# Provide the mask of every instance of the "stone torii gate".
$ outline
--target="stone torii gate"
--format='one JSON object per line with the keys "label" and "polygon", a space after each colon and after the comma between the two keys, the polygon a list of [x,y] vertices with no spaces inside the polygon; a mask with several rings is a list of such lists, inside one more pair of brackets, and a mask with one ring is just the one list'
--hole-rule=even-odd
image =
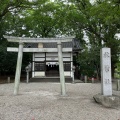
{"label": "stone torii gate", "polygon": [[[72,41],[73,37],[61,38],[36,38],[20,37],[4,36],[8,41],[9,42],[15,42],[19,43],[19,48],[8,47],[7,50],[8,51],[14,52],[18,52],[17,64],[16,68],[15,79],[14,94],[15,95],[17,95],[19,91],[19,85],[20,81],[21,69],[22,64],[23,52],[45,52],[49,51],[53,52],[51,51],[57,52],[58,50],[58,54],[59,70],[60,77],[61,89],[61,95],[65,96],[66,94],[65,79],[64,74],[63,59],[62,52],[64,51],[68,52],[72,51],[72,49],[64,48],[61,47],[61,43],[64,42],[68,42]],[[57,48],[50,48],[52,49],[46,48],[23,48],[23,44],[26,43],[50,43],[52,42],[56,42],[57,44]]]}

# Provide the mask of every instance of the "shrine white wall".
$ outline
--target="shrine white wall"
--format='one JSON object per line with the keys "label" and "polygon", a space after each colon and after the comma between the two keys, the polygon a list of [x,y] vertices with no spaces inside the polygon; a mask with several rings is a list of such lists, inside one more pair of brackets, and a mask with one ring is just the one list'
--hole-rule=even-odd
{"label": "shrine white wall", "polygon": [[34,76],[37,77],[42,76],[40,77],[45,76],[45,72],[40,72],[36,71],[35,73],[34,71]]}
{"label": "shrine white wall", "polygon": [[[43,62],[41,61],[45,62],[46,60],[46,65],[48,65],[48,63],[54,64],[58,64],[58,53],[57,52],[53,53],[49,53],[51,52],[47,53],[33,53],[33,62],[32,66],[33,64],[32,69],[32,77],[37,77],[41,76],[39,77],[45,76],[45,71],[35,71],[35,62]],[[72,53],[70,52],[65,53],[67,52],[63,52],[63,62],[68,61],[69,63],[69,60],[71,63],[71,68],[73,66],[73,62],[72,63],[71,61],[73,61],[73,58]],[[71,76],[72,78],[72,71],[71,70],[69,71],[64,71],[64,75],[67,76]]]}

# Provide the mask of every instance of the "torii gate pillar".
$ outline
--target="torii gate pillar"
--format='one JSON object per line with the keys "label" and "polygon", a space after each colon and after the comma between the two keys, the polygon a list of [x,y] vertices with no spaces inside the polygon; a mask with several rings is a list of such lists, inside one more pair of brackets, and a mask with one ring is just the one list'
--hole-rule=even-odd
{"label": "torii gate pillar", "polygon": [[64,73],[63,60],[62,51],[61,42],[57,42],[58,50],[58,54],[59,68],[60,79],[61,87],[61,95],[65,96],[66,94],[65,80]]}
{"label": "torii gate pillar", "polygon": [[17,95],[19,91],[19,85],[20,81],[21,69],[22,64],[23,50],[23,43],[21,42],[19,42],[18,56],[17,61],[16,71],[15,78],[15,82],[14,91],[14,95]]}

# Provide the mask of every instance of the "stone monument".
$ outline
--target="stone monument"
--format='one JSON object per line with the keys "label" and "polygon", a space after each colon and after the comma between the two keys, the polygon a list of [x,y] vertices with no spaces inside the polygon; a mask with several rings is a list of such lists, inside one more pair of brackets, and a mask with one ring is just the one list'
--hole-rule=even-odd
{"label": "stone monument", "polygon": [[112,89],[111,76],[111,57],[110,48],[102,48],[101,51],[101,79],[102,91],[102,95],[109,96],[110,95],[111,97],[112,93]]}
{"label": "stone monument", "polygon": [[101,58],[101,93],[93,96],[93,97],[96,102],[101,104],[106,107],[118,107],[120,104],[120,97],[112,94],[112,87],[111,72],[111,53],[110,48],[103,48],[102,47],[100,56]]}

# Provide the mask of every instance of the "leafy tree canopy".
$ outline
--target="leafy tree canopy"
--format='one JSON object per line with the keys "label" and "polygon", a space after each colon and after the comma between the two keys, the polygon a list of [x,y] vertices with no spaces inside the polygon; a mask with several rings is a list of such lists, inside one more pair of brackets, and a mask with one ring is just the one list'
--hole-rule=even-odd
{"label": "leafy tree canopy", "polygon": [[[81,43],[85,49],[86,50],[80,54],[84,57],[79,57],[78,62],[82,65],[83,61],[85,65],[85,63],[89,63],[93,66],[90,68],[94,68],[98,70],[99,73],[100,69],[98,60],[99,56],[99,52],[102,47],[109,47],[111,48],[112,58],[112,70],[114,73],[115,66],[119,59],[118,60],[119,46],[119,41],[115,36],[116,33],[120,33],[120,4],[119,0],[97,0],[93,3],[90,2],[90,0],[56,0],[53,2],[50,0],[34,0],[31,2],[28,0],[0,0],[0,44],[0,52],[2,59],[6,58],[9,59],[7,52],[5,52],[8,43],[4,40],[3,36],[4,34],[16,36],[40,37],[52,37],[64,35],[64,36],[73,35],[80,39]],[[2,62],[1,61],[0,68],[1,69],[3,69],[2,65],[6,63]],[[88,42],[86,42],[85,35],[85,33],[88,38]]]}

